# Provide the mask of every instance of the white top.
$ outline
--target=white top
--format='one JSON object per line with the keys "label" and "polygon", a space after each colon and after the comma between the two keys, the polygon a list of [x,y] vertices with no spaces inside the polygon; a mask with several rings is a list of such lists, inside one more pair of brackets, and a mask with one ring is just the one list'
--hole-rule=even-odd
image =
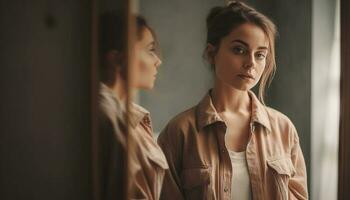
{"label": "white top", "polygon": [[232,177],[231,196],[231,200],[250,200],[251,198],[251,189],[249,176],[245,151],[241,152],[237,152],[230,150],[228,150],[232,165]]}

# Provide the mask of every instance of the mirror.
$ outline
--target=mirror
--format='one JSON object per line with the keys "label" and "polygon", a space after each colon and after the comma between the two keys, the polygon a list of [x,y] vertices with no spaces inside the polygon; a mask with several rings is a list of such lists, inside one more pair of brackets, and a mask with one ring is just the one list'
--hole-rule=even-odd
{"label": "mirror", "polygon": [[[315,199],[336,199],[337,193],[339,101],[339,86],[340,72],[339,1],[329,2],[324,1],[320,2],[305,1],[297,3],[270,0],[262,2],[250,0],[245,2],[267,16],[276,24],[278,33],[276,40],[276,60],[277,70],[271,85],[267,90],[265,99],[268,106],[278,110],[288,116],[297,129],[300,140],[300,145],[305,159],[308,178],[308,187],[310,198]],[[154,89],[150,91],[140,91],[138,97],[139,103],[150,111],[153,122],[154,131],[157,136],[176,115],[196,105],[214,84],[215,75],[210,65],[203,57],[203,53],[206,46],[206,17],[212,7],[225,5],[223,0],[217,1],[192,1],[188,2],[180,1],[137,1],[139,13],[147,19],[155,31],[160,44],[162,64],[159,68]],[[253,90],[257,95],[258,91],[257,86]],[[294,14],[298,9],[298,15]]]}
{"label": "mirror", "polygon": [[[207,151],[214,145],[217,151],[232,155],[244,155],[246,175],[249,179],[253,170],[249,156],[267,164],[262,166],[268,177],[263,189],[250,185],[246,188],[249,194],[271,189],[269,185],[277,184],[271,178],[286,174],[290,177],[288,188],[304,188],[300,191],[291,189],[287,195],[307,195],[313,199],[335,199],[337,195],[339,107],[339,90],[340,70],[339,1],[316,3],[309,1],[299,4],[283,3],[273,0],[264,3],[256,1],[243,1],[268,18],[266,23],[276,24],[275,52],[271,51],[271,42],[265,37],[274,32],[271,24],[266,29],[257,25],[241,30],[237,27],[225,34],[215,44],[215,36],[207,35],[209,26],[219,26],[220,22],[205,21],[210,11],[218,17],[212,7],[228,5],[232,1],[193,1],[189,2],[173,1],[130,1],[134,11],[128,12],[145,17],[133,21],[130,17],[128,23],[135,23],[134,30],[129,30],[129,34],[135,33],[135,39],[128,47],[133,55],[128,69],[127,94],[129,98],[124,107],[128,110],[126,119],[134,118],[134,103],[142,105],[136,109],[143,114],[138,121],[143,128],[133,127],[131,132],[146,132],[156,139],[161,135],[158,141],[162,151],[150,140],[155,152],[154,165],[147,166],[142,170],[147,171],[147,167],[180,172],[172,176],[172,184],[176,183],[184,192],[174,191],[171,195],[181,195],[197,197],[192,188],[191,180],[204,181],[215,184],[217,180],[208,177],[216,177],[215,164],[200,155],[183,155],[181,167],[175,165],[176,161],[172,162],[170,155],[178,155],[176,151],[184,153],[184,149],[175,149],[165,141],[184,144],[184,138],[172,138],[171,134],[178,134],[195,129],[200,122],[190,120],[199,120],[190,117],[198,114],[199,106],[206,101],[210,112],[217,111],[215,120],[226,128],[222,132],[225,136],[209,144]],[[245,121],[236,113],[227,116],[224,106],[220,112],[220,90],[225,91],[225,78],[230,69],[215,68],[231,61],[232,67],[239,57],[233,57],[227,60],[218,57],[224,38],[240,39],[240,49],[232,47],[231,53],[245,55],[254,52],[254,56],[266,58],[263,70],[251,73],[237,75],[244,80],[252,79],[261,81],[253,84],[249,97],[249,120]],[[269,131],[281,140],[279,144],[272,144],[265,146],[268,140],[252,134],[246,137],[245,145],[233,142],[239,139],[234,130],[266,133]],[[278,151],[277,145],[285,145],[286,139],[279,138],[281,134],[290,134],[292,145],[286,147],[287,151]],[[272,82],[268,85],[269,76],[263,74],[273,73],[271,57],[275,58],[277,69]],[[250,155],[249,148],[266,148],[260,157]],[[142,146],[146,139],[140,139],[126,149],[133,151]],[[227,184],[222,191],[234,195],[235,186]],[[257,59],[248,65],[246,60],[242,60],[243,66],[260,66]],[[263,36],[261,40],[250,40],[259,36],[248,35],[253,32],[258,34],[260,30]],[[186,138],[190,144],[204,142]],[[229,166],[235,168],[232,157],[225,156],[232,162]],[[156,66],[151,70],[147,67],[147,63]],[[219,29],[214,29],[209,33],[215,35]],[[155,80],[146,80],[150,73]],[[152,195],[157,197],[161,194],[159,190]],[[266,83],[266,92],[261,92],[263,87]],[[211,125],[207,118],[202,122]],[[215,195],[207,193],[198,192],[202,195]],[[163,161],[162,150],[167,161]],[[238,7],[242,10],[242,5],[237,2]],[[295,16],[295,9],[301,14]],[[260,146],[253,146],[255,140]],[[163,188],[167,181],[165,175]],[[222,97],[228,94],[222,91]],[[186,156],[194,160],[185,160]],[[129,159],[128,166],[133,167]],[[196,146],[198,151],[203,147]],[[260,73],[261,77],[253,77]],[[214,133],[220,135],[220,130]],[[193,147],[186,145],[185,149]],[[135,137],[142,138],[142,134]],[[132,157],[129,151],[128,158]]]}

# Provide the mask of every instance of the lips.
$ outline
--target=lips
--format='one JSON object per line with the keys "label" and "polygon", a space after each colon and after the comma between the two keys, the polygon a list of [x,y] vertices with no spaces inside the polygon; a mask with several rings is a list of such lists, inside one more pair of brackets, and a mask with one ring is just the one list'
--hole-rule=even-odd
{"label": "lips", "polygon": [[240,74],[238,75],[240,78],[247,79],[254,79],[254,77],[252,75],[248,74]]}

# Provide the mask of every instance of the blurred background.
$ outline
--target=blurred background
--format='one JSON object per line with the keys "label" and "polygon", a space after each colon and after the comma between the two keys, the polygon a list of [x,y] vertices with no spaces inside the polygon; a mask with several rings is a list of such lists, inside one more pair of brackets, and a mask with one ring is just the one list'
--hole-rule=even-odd
{"label": "blurred background", "polygon": [[[2,0],[0,4],[1,91],[0,162],[0,199],[91,199],[91,101],[91,46],[93,2],[97,2],[99,11],[123,9],[122,0],[71,1],[61,0],[38,0],[34,2],[19,0],[6,1]],[[340,11],[339,0],[246,0],[246,2],[272,19],[278,27],[279,35],[276,42],[277,73],[267,93],[266,104],[286,114],[294,123],[298,131],[308,170],[308,183],[311,200],[328,200],[337,199],[339,112],[340,46]],[[133,0],[133,10],[144,15],[157,34],[160,43],[163,65],[160,67],[155,89],[147,92],[139,91],[138,102],[151,112],[155,132],[158,134],[169,120],[180,112],[198,103],[212,85],[213,76],[209,66],[202,57],[205,45],[205,17],[213,6],[224,5],[225,0]]]}

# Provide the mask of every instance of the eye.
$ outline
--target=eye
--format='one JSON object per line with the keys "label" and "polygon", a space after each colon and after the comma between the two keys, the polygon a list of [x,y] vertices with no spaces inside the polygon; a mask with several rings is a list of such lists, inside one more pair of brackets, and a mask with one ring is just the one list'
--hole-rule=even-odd
{"label": "eye", "polygon": [[256,55],[259,60],[262,60],[266,58],[266,55],[263,53],[257,53]]}
{"label": "eye", "polygon": [[156,49],[154,48],[150,48],[149,51],[150,54],[155,54],[156,53]]}
{"label": "eye", "polygon": [[241,54],[245,54],[246,52],[246,50],[244,48],[240,47],[233,47],[232,49],[233,53],[240,55]]}

